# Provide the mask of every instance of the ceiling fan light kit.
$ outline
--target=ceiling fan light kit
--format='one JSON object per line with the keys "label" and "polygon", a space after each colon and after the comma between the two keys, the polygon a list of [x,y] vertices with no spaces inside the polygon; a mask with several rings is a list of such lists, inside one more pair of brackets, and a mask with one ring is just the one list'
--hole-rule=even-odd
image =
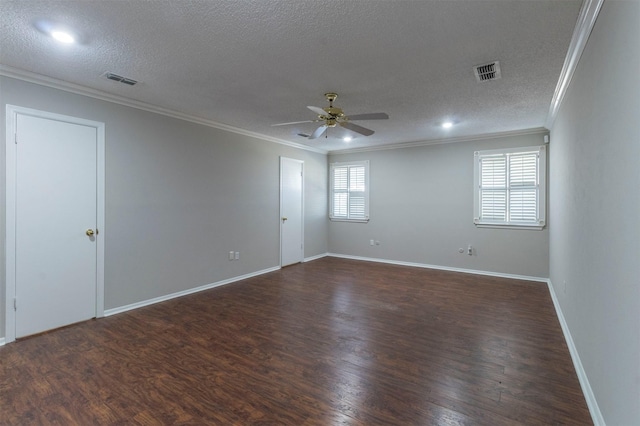
{"label": "ceiling fan light kit", "polygon": [[302,121],[275,124],[271,126],[278,126],[317,122],[322,123],[309,137],[309,139],[316,139],[324,135],[327,137],[326,132],[328,128],[333,128],[339,125],[348,130],[364,136],[369,136],[375,133],[373,130],[363,127],[351,122],[355,120],[379,120],[390,118],[386,113],[371,113],[348,116],[344,114],[342,109],[333,105],[333,103],[337,98],[339,94],[332,92],[324,93],[325,98],[329,102],[329,106],[323,108],[312,106],[307,106],[307,108],[318,115],[317,119]]}

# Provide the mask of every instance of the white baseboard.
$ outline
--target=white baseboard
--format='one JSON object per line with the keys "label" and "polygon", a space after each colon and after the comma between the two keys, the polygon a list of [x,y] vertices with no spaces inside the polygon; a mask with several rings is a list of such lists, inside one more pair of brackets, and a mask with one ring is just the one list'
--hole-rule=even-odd
{"label": "white baseboard", "polygon": [[607,426],[601,413],[582,364],[567,324],[563,314],[553,286],[550,279],[546,278],[492,272],[449,267],[409,262],[372,258],[331,253],[327,253],[327,256],[349,259],[383,263],[424,268],[483,275],[516,279],[521,280],[534,281],[546,283],[549,289],[557,316],[561,325],[562,330],[584,395],[593,421],[595,426]]}
{"label": "white baseboard", "polygon": [[423,268],[440,270],[489,276],[508,278],[520,280],[533,281],[547,283],[549,279],[538,277],[509,274],[496,272],[450,267],[426,264],[393,260],[374,258],[355,256],[332,253],[328,253],[327,256],[349,259],[366,261],[382,263]]}
{"label": "white baseboard", "polygon": [[322,258],[328,256],[328,253],[323,253],[318,255],[317,255],[305,258],[304,258],[303,262],[308,262]]}
{"label": "white baseboard", "polygon": [[111,309],[105,310],[104,315],[105,317],[121,313],[146,306],[176,298],[195,293],[221,286],[267,273],[279,270],[280,266],[269,268],[251,273],[216,282],[174,293],[158,297]]}
{"label": "white baseboard", "polygon": [[5,344],[5,338],[0,338],[0,346],[4,346]]}
{"label": "white baseboard", "polygon": [[584,395],[593,421],[595,426],[606,426],[605,422],[594,395],[587,376],[582,364],[576,347],[573,340],[559,303],[554,287],[550,279],[547,282],[552,299],[569,351]]}

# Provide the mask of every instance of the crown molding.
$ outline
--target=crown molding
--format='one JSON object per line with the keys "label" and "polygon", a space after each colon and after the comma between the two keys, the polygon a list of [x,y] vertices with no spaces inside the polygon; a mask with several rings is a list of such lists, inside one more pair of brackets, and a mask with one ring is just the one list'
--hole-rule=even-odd
{"label": "crown molding", "polygon": [[452,138],[437,139],[421,141],[367,147],[339,150],[333,150],[328,152],[329,155],[338,154],[345,154],[362,152],[386,150],[399,149],[426,146],[446,144],[463,142],[484,140],[536,134],[548,134],[548,129],[540,127],[535,128],[512,131],[467,136]]}
{"label": "crown molding", "polygon": [[564,97],[567,91],[580,59],[596,21],[604,0],[584,0],[576,24],[564,63],[551,103],[545,126],[546,128],[551,129],[555,120]]}
{"label": "crown molding", "polygon": [[295,148],[327,155],[328,151],[264,135],[199,117],[164,108],[97,90],[34,73],[18,69],[0,64],[0,75],[60,90],[67,92],[142,110],[214,128],[283,145]]}

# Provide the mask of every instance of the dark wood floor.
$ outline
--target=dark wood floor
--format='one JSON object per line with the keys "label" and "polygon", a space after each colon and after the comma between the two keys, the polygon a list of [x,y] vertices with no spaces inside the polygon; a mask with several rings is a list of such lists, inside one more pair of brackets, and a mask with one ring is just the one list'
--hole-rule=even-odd
{"label": "dark wood floor", "polygon": [[0,424],[34,424],[91,425],[114,424],[312,425],[542,425],[565,424],[583,425],[592,424],[546,284],[331,258],[324,258],[197,294],[110,317],[79,324],[0,347]]}

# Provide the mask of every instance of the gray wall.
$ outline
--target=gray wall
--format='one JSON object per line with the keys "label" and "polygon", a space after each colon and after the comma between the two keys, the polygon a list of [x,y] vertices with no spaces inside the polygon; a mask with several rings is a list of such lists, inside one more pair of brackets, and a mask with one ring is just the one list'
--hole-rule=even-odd
{"label": "gray wall", "polygon": [[[330,155],[329,162],[370,160],[370,221],[366,223],[331,222],[329,226],[329,250],[333,253],[374,258],[537,277],[548,278],[548,231],[476,228],[473,223],[473,187],[474,151],[490,149],[543,145],[543,133],[391,150],[382,150]],[[458,253],[459,248],[466,248],[470,243],[475,249],[473,256]],[[380,240],[380,246],[369,246],[370,239]]]}
{"label": "gray wall", "polygon": [[551,132],[551,189],[550,277],[582,363],[606,424],[611,425],[640,425],[640,115],[640,2],[622,1],[606,1],[603,6]]}
{"label": "gray wall", "polygon": [[[3,148],[5,143],[5,105],[10,104],[99,121],[106,123],[106,210],[105,251],[105,308],[109,309],[274,267],[279,265],[279,155],[305,161],[305,258],[327,252],[327,171],[325,155],[266,141],[14,79],[0,77],[2,116],[0,135]],[[5,255],[2,243],[0,271],[0,336],[4,335]],[[0,198],[5,202],[5,151],[2,147],[0,162]],[[227,261],[229,250],[241,251],[241,261]],[[3,206],[0,213],[1,224],[5,223]],[[4,225],[0,228],[1,238],[5,242]]]}

